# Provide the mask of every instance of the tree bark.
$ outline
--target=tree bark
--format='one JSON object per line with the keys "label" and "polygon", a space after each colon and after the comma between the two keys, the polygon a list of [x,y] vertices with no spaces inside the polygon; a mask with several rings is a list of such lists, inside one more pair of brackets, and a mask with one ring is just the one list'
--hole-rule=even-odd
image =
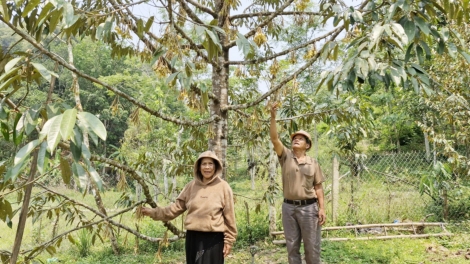
{"label": "tree bark", "polygon": [[338,224],[337,223],[338,212],[339,204],[339,162],[337,156],[334,156],[333,161],[333,169],[332,190],[332,220],[334,225]]}
{"label": "tree bark", "polygon": [[[277,174],[276,171],[277,159],[277,155],[274,150],[272,143],[269,143],[269,149],[270,153],[269,158],[269,172],[268,170],[270,190],[274,190],[276,185],[276,178]],[[274,232],[277,228],[276,213],[276,209],[274,201],[274,199],[268,201],[269,211],[269,229],[270,233]],[[274,191],[273,194],[274,196]]]}
{"label": "tree bark", "polygon": [[[226,159],[227,145],[227,139],[228,127],[227,123],[228,117],[228,111],[220,108],[228,106],[229,65],[225,63],[229,61],[229,49],[223,49],[216,58],[217,62],[212,68],[212,92],[220,101],[216,101],[212,100],[210,107],[210,112],[211,116],[218,116],[221,118],[213,122],[210,129],[213,136],[209,140],[208,144],[210,150],[214,151],[222,163],[223,169],[222,179],[226,179],[227,173],[227,163]],[[230,4],[228,2],[221,0],[215,0],[215,10],[218,14],[218,25],[220,28],[224,28],[224,24],[230,12],[230,6],[223,7]],[[223,47],[229,42],[225,34],[218,33],[218,36]]]}
{"label": "tree bark", "polygon": [[10,262],[12,264],[16,264],[21,246],[25,227],[28,211],[32,190],[34,177],[36,173],[37,168],[38,154],[38,150],[34,150],[30,173],[28,180],[29,184],[26,185],[26,187],[22,206],[19,219],[17,230],[13,247]]}

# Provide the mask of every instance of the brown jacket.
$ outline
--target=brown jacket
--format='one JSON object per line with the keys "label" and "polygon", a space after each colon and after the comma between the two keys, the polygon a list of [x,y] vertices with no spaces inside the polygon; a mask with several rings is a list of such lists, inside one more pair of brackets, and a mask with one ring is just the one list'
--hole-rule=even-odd
{"label": "brown jacket", "polygon": [[[222,164],[213,151],[206,151],[199,156],[194,165],[194,179],[186,185],[177,198],[175,202],[166,207],[160,207],[154,208],[151,217],[155,220],[169,221],[175,218],[187,210],[187,215],[184,224],[186,230],[210,232],[224,232],[224,243],[233,245],[236,239],[237,233],[235,218],[233,195],[232,190],[228,183],[220,178],[222,171]],[[203,183],[201,176],[198,172],[198,161],[206,157],[212,158],[218,165],[214,177],[207,183]]]}

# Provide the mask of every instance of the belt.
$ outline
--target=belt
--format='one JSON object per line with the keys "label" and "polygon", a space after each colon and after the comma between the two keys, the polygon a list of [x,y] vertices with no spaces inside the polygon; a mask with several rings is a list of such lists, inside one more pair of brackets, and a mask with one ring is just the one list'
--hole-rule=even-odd
{"label": "belt", "polygon": [[292,200],[284,199],[284,203],[286,203],[296,205],[305,205],[312,204],[317,202],[317,198],[311,198],[313,199],[299,200]]}

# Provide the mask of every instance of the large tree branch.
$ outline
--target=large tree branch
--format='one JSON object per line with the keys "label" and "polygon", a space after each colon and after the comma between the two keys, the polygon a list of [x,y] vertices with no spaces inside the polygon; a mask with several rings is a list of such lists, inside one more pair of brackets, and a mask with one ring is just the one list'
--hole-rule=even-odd
{"label": "large tree branch", "polygon": [[241,65],[256,64],[268,61],[284,55],[286,55],[293,51],[303,48],[309,45],[313,44],[334,34],[344,29],[344,27],[339,27],[323,35],[306,42],[293,47],[278,53],[276,53],[270,56],[246,61],[230,61],[226,62],[226,64],[233,65]]}
{"label": "large tree branch", "polygon": [[[141,176],[140,177],[136,171],[129,167],[119,163],[111,159],[102,157],[97,155],[92,155],[91,160],[96,160],[102,162],[103,162],[112,166],[120,169],[129,173],[142,187],[144,195],[146,198],[146,203],[148,203],[152,208],[156,208],[158,206],[157,205],[154,200],[153,200],[148,187],[144,180]],[[165,227],[171,231],[174,234],[178,236],[182,236],[183,233],[176,227],[172,224],[169,222],[164,221],[163,223]]]}
{"label": "large tree branch", "polygon": [[[267,11],[265,12],[247,13],[234,15],[229,17],[230,21],[238,19],[242,19],[256,17],[269,16],[276,12],[271,12]],[[301,12],[290,11],[286,12],[282,12],[276,14],[279,16],[296,15],[314,15],[321,16],[322,14],[318,12]]]}
{"label": "large tree branch", "polygon": [[22,31],[18,29],[8,21],[4,20],[4,18],[0,16],[0,20],[7,25],[19,35],[40,51],[58,63],[72,72],[83,78],[95,83],[99,84],[123,98],[152,115],[173,123],[181,125],[199,126],[214,122],[214,121],[219,119],[221,117],[213,116],[207,119],[199,121],[198,122],[182,120],[165,114],[160,111],[153,110],[143,103],[139,101],[131,96],[117,89],[98,79],[88,75],[80,71],[71,65],[59,56],[54,53],[47,50],[42,45],[38,43],[31,37]]}
{"label": "large tree branch", "polygon": [[194,1],[190,0],[184,0],[187,2],[193,5],[202,11],[207,13],[210,14],[215,20],[218,16],[217,13],[212,10],[211,9],[200,4]]}
{"label": "large tree branch", "polygon": [[42,248],[44,249],[53,244],[59,239],[69,234],[79,230],[85,228],[97,225],[98,224],[105,221],[112,221],[112,217],[113,218],[131,210],[135,207],[141,204],[142,204],[142,202],[138,202],[132,206],[121,211],[117,213],[107,217],[105,217],[99,220],[85,225],[79,226],[70,230],[64,232],[56,236],[50,240],[39,245],[32,249],[21,252],[23,254],[25,254],[31,252],[28,256],[24,257],[27,259],[31,259],[41,253],[40,249],[39,251],[34,249]]}
{"label": "large tree branch", "polygon": [[[49,192],[59,196],[66,200],[85,208],[89,210],[102,218],[107,218],[107,216],[99,211],[93,208],[92,207],[70,198],[67,196],[60,193],[54,191],[41,184],[38,184],[40,187]],[[113,225],[123,229],[134,235],[139,238],[142,239],[152,242],[157,242],[163,240],[160,238],[156,238],[150,237],[140,233],[133,229],[118,222],[111,220],[106,220]],[[137,203],[130,207],[130,209],[134,208],[140,205],[145,202],[143,201]],[[122,211],[114,215],[116,216],[122,213],[130,211],[128,207]]]}
{"label": "large tree branch", "polygon": [[[220,108],[224,111],[228,110],[243,109],[253,106],[258,104],[269,97],[270,95],[279,90],[286,84],[312,65],[312,64],[316,62],[320,55],[322,50],[320,50],[314,57],[305,63],[305,64],[292,74],[280,81],[277,85],[261,96],[255,100],[251,102],[243,104],[235,105],[224,105]],[[337,37],[344,27],[342,26],[332,35],[327,43],[333,41]],[[326,42],[325,44],[322,49],[326,46]]]}
{"label": "large tree branch", "polygon": [[[263,21],[258,25],[252,29],[246,34],[245,33],[245,38],[249,38],[255,34],[258,28],[262,28],[269,24],[272,20],[278,16],[279,14],[280,13],[292,3],[295,1],[293,0],[289,0],[277,10],[270,15]],[[227,49],[228,49],[236,45],[236,41],[232,41],[222,48]]]}
{"label": "large tree branch", "polygon": [[205,23],[193,12],[185,2],[185,0],[177,0],[177,1],[185,11],[190,18],[195,22],[201,25],[205,25]]}
{"label": "large tree branch", "polygon": [[[182,37],[188,41],[189,45],[190,48],[194,51],[207,62],[212,64],[215,68],[217,66],[216,65],[208,59],[208,58],[199,48],[185,32],[174,22],[172,4],[171,6],[171,1],[169,1],[168,6],[168,10],[170,22],[171,24]],[[181,5],[184,9],[184,4],[183,6],[184,1],[182,1]]]}
{"label": "large tree branch", "polygon": [[[150,41],[145,38],[141,38],[141,39],[148,48],[154,53],[157,49]],[[214,101],[215,103],[219,102],[218,98],[212,93],[208,93],[208,97]],[[152,39],[158,42],[159,38],[150,31],[146,32],[150,37]],[[190,85],[191,90],[195,91],[199,94],[201,94],[201,90],[194,84]],[[137,19],[129,9],[126,9],[127,15],[133,19],[135,22]],[[174,73],[178,71],[173,67],[171,67],[171,64],[164,58],[171,72]],[[132,24],[131,30],[132,29],[135,33],[137,29],[137,28],[134,23],[128,19],[127,18],[127,22]],[[119,5],[114,1],[114,0],[110,0],[110,1],[115,7]],[[200,49],[204,47],[194,44],[196,49]],[[208,60],[205,56],[202,58],[205,58],[207,62]],[[189,36],[187,39],[190,40]]]}
{"label": "large tree branch", "polygon": [[14,102],[13,102],[3,94],[1,92],[0,95],[0,99],[4,100],[5,103],[6,101],[6,103],[10,108],[11,109],[17,111],[18,111],[18,110]]}

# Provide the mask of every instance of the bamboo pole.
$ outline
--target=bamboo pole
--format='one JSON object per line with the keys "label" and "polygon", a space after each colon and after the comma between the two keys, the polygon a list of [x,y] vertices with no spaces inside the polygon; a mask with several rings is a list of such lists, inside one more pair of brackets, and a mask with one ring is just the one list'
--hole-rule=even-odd
{"label": "bamboo pole", "polygon": [[[443,228],[444,230],[443,226],[447,224],[446,223],[436,222],[431,222],[427,223],[421,222],[411,222],[407,223],[403,223],[385,224],[372,224],[358,225],[344,226],[326,227],[322,227],[322,231],[340,230],[345,229],[362,229],[366,228],[383,227],[399,227],[410,226],[415,227],[424,226],[422,227],[429,226],[438,226]],[[272,234],[270,235],[281,235],[285,232],[283,231],[275,231],[270,233]]]}
{"label": "bamboo pole", "polygon": [[[322,241],[346,241],[367,240],[385,240],[389,239],[408,238],[419,238],[436,237],[451,236],[454,234],[450,233],[436,233],[438,234],[433,234],[405,235],[383,236],[376,236],[362,237],[340,238],[339,237],[335,238],[323,238]],[[287,242],[284,240],[275,240],[274,239],[273,244],[284,244]]]}

